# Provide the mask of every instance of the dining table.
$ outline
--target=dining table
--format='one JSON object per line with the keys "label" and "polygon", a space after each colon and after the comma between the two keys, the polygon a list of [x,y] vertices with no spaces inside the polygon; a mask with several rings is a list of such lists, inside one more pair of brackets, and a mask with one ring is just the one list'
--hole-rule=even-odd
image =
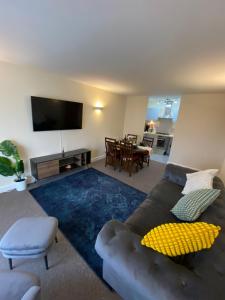
{"label": "dining table", "polygon": [[[138,155],[140,157],[139,162],[140,167],[143,168],[144,158],[145,156],[150,155],[152,148],[148,147],[140,146],[134,143],[133,144],[133,153],[134,155]],[[123,139],[121,140],[117,140],[117,145],[116,147],[117,151],[120,151],[120,143],[127,142],[127,141]]]}

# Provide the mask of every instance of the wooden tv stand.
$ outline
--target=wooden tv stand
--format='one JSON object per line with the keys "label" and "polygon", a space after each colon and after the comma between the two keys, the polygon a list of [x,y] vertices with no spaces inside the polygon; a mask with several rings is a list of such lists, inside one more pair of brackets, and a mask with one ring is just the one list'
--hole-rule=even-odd
{"label": "wooden tv stand", "polygon": [[87,149],[78,149],[76,150],[70,151],[62,153],[54,154],[46,156],[31,158],[30,160],[32,176],[33,176],[37,179],[43,179],[52,176],[58,175],[62,173],[73,169],[79,167],[91,164],[91,151]]}

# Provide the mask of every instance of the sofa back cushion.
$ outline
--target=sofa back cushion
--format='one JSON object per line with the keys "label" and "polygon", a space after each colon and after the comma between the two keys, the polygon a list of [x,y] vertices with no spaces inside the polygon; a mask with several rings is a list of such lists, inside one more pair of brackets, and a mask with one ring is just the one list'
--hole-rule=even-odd
{"label": "sofa back cushion", "polygon": [[169,181],[170,181],[181,186],[184,186],[185,184],[187,179],[186,176],[187,173],[192,173],[198,171],[193,169],[192,169],[173,164],[167,164],[164,175],[163,177]]}
{"label": "sofa back cushion", "polygon": [[[191,173],[198,171],[198,170],[193,169],[170,163],[168,164],[167,164],[163,177],[163,178],[167,180],[183,187],[185,186],[187,179],[186,174]],[[213,188],[216,189],[220,189],[221,191],[220,197],[222,198],[225,196],[224,191],[224,185],[220,178],[216,176],[215,176],[213,180]]]}

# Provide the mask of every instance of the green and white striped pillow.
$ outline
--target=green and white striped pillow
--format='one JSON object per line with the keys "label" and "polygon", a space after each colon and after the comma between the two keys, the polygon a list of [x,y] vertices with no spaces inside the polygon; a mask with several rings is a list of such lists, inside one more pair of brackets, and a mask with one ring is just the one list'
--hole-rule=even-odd
{"label": "green and white striped pillow", "polygon": [[220,194],[220,190],[216,189],[198,189],[200,190],[193,191],[182,197],[172,209],[171,212],[179,219],[185,221],[195,221],[216,199],[219,195]]}

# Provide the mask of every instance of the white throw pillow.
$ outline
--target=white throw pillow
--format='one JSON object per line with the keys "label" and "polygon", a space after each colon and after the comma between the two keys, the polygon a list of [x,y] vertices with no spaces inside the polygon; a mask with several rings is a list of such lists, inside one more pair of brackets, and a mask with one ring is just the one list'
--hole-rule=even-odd
{"label": "white throw pillow", "polygon": [[182,192],[182,194],[187,194],[193,191],[195,191],[199,189],[212,189],[213,187],[213,180],[214,176],[218,173],[218,170],[216,169],[207,169],[209,170],[200,171],[192,173],[186,174],[187,178],[187,179],[186,183]]}

